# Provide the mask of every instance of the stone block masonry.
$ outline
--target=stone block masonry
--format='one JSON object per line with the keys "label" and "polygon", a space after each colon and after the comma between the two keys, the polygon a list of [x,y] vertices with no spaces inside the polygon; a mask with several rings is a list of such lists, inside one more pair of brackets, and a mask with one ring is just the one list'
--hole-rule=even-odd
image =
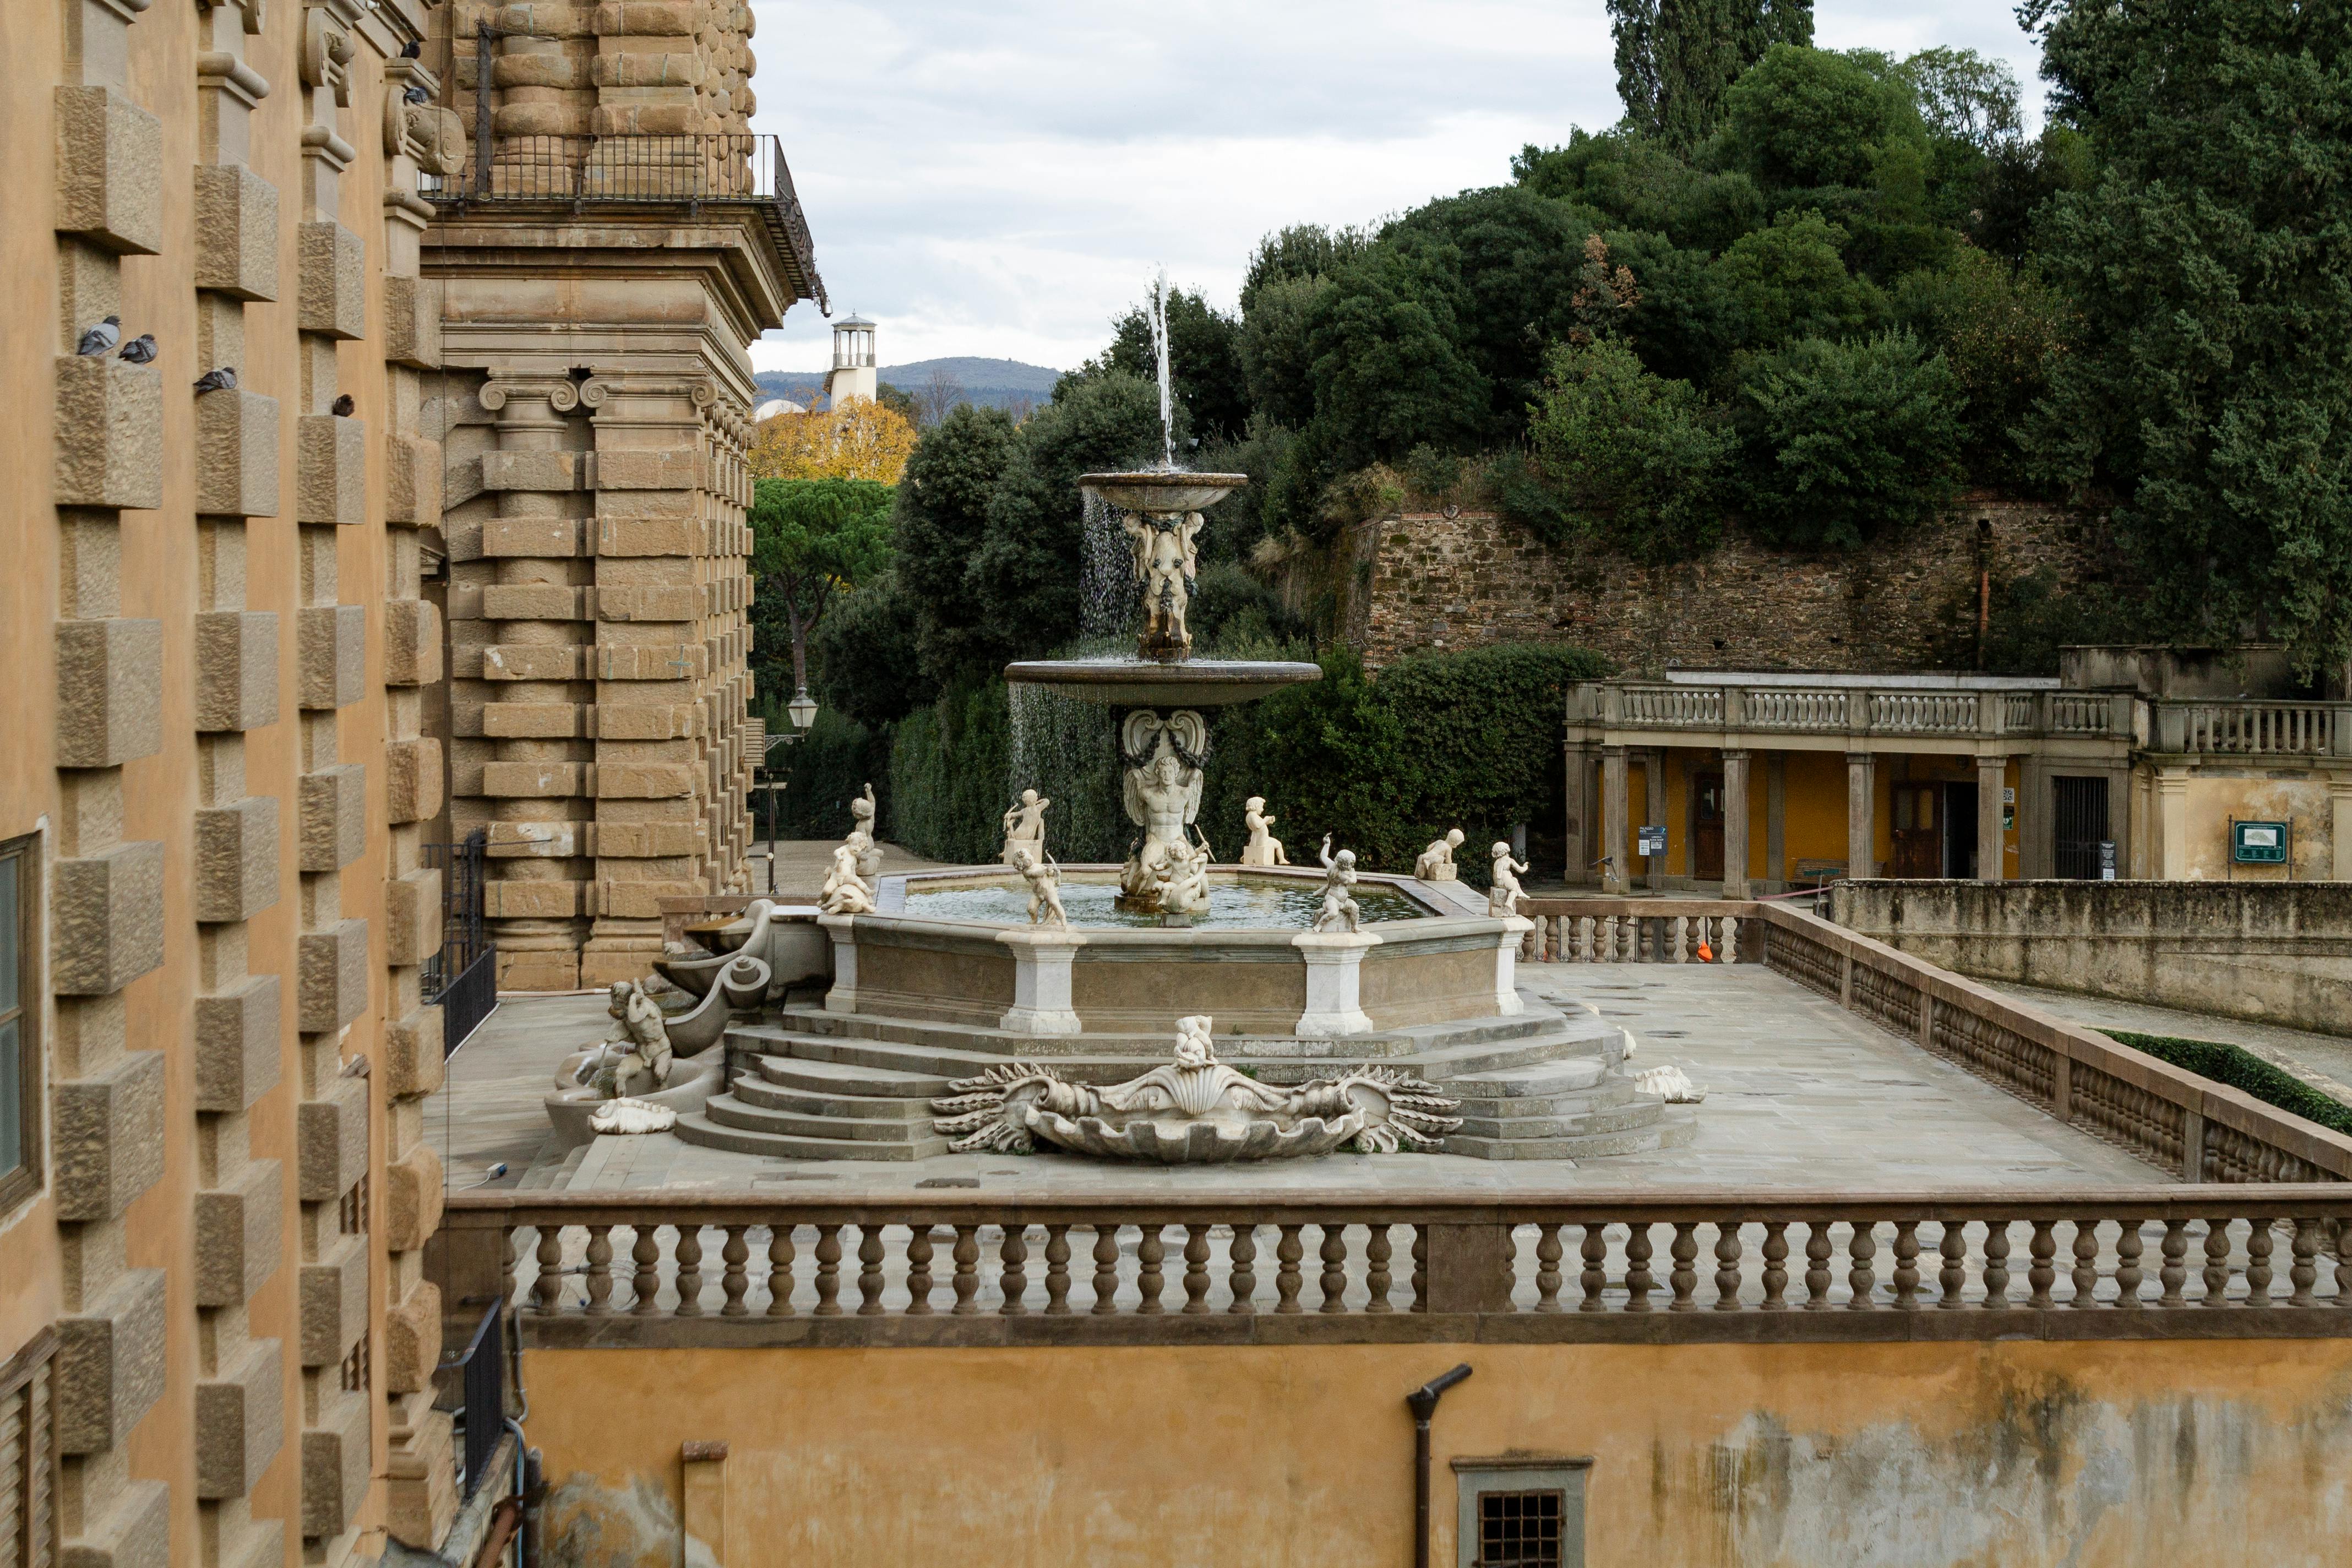
{"label": "stone block masonry", "polygon": [[1522,526],[1487,511],[1409,511],[1358,525],[1343,539],[1337,592],[1349,634],[1374,668],[1415,652],[1454,651],[1507,642],[1568,643],[1599,651],[1628,672],[1673,667],[1866,671],[1937,668],[1970,645],[1979,569],[1989,569],[1997,583],[2046,568],[2071,585],[2099,564],[2101,550],[2095,523],[2035,502],[1965,501],[1948,513],[1853,552],[1805,554],[1769,549],[1738,531],[1702,560],[1647,567],[1609,552],[1548,546]]}

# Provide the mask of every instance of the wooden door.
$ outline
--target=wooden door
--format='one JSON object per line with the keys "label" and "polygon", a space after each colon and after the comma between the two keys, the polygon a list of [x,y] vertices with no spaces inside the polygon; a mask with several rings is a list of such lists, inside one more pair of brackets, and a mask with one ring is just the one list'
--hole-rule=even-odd
{"label": "wooden door", "polygon": [[1889,874],[1896,878],[1937,878],[1944,875],[1942,825],[1939,819],[1940,787],[1937,785],[1899,783],[1893,787],[1893,852]]}
{"label": "wooden door", "polygon": [[1724,875],[1724,780],[1720,772],[1696,774],[1694,780],[1692,845],[1694,879],[1700,882],[1720,881]]}

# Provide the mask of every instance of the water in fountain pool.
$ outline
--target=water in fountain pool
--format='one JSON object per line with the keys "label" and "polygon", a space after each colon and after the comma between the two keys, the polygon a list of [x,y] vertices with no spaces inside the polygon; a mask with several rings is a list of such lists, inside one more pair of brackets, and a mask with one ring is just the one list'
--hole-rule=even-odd
{"label": "water in fountain pool", "polygon": [[[1267,879],[1212,883],[1209,911],[1194,918],[1193,929],[1309,929],[1321,910],[1321,886],[1318,880]],[[991,883],[985,886],[934,889],[909,888],[902,913],[913,917],[1026,924],[1026,888]],[[1159,915],[1121,910],[1116,907],[1117,887],[1109,882],[1066,882],[1061,888],[1064,905],[1073,927],[1158,928]],[[1391,884],[1365,882],[1353,890],[1366,924],[1423,917],[1433,912]]]}

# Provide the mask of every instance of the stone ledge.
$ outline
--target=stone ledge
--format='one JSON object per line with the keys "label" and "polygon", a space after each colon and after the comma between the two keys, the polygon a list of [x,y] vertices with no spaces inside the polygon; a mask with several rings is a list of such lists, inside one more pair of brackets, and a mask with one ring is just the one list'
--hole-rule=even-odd
{"label": "stone ledge", "polygon": [[303,415],[298,419],[297,521],[303,523],[358,526],[366,521],[366,426],[358,417],[326,415]]}
{"label": "stone ledge", "polygon": [[588,763],[552,762],[488,763],[484,765],[480,796],[498,799],[570,798],[587,794],[583,776]]}
{"label": "stone ledge", "polygon": [[440,1087],[446,1077],[444,1045],[446,1018],[439,1005],[422,1005],[401,1019],[386,1024],[382,1064],[386,1097],[394,1100],[429,1095]]}
{"label": "stone ledge", "polygon": [[58,765],[63,768],[110,768],[160,751],[163,643],[160,620],[110,617],[61,620],[57,625]]}
{"label": "stone ledge", "polygon": [[306,1204],[339,1201],[368,1171],[369,1125],[369,1079],[337,1077],[323,1098],[302,1101],[298,1109],[299,1199]]}
{"label": "stone ledge", "polygon": [[266,611],[213,611],[195,616],[195,688],[197,729],[209,732],[250,731],[275,723],[278,716],[278,616]]}
{"label": "stone ledge", "polygon": [[436,684],[443,677],[442,624],[438,607],[427,599],[389,600],[384,606],[384,683],[389,686],[421,686]]}
{"label": "stone ledge", "polygon": [[562,880],[497,879],[485,883],[485,915],[493,918],[573,918],[581,914],[581,883]]}
{"label": "stone ledge", "polygon": [[485,451],[481,458],[482,489],[490,491],[567,492],[593,488],[592,479],[593,454],[571,451]]}
{"label": "stone ledge", "polygon": [[275,518],[278,509],[278,406],[277,399],[239,388],[206,394],[195,399],[195,510],[202,514]]}
{"label": "stone ledge", "polygon": [[387,1250],[406,1253],[422,1247],[437,1228],[444,1206],[443,1169],[439,1157],[429,1144],[419,1142],[398,1160],[384,1164],[383,1226]]}
{"label": "stone ledge", "polygon": [[299,689],[299,704],[304,710],[321,710],[344,707],[358,700],[363,690],[365,640],[365,607],[357,604],[305,607],[297,612]]}
{"label": "stone ledge", "polygon": [[386,963],[394,968],[419,964],[440,950],[444,919],[441,870],[426,866],[385,882]]}
{"label": "stone ledge", "polygon": [[488,682],[519,680],[564,682],[583,679],[583,649],[572,645],[538,645],[488,644],[480,647],[481,679]]}
{"label": "stone ledge", "polygon": [[323,1396],[317,1424],[305,1428],[301,1435],[301,1518],[305,1537],[335,1537],[347,1528],[366,1498],[372,1465],[372,1403],[365,1395],[336,1389]]}
{"label": "stone ledge", "polygon": [[281,1257],[282,1207],[282,1165],[277,1159],[252,1162],[231,1187],[200,1191],[194,1195],[194,1300],[199,1307],[219,1308],[246,1302],[278,1268]]}
{"label": "stone ledge", "polygon": [[438,281],[415,277],[388,275],[383,279],[386,329],[385,358],[388,362],[421,371],[440,368],[443,356],[443,340],[440,320],[442,286]]}
{"label": "stone ledge", "polygon": [[61,1568],[173,1568],[170,1563],[172,1490],[167,1483],[155,1480],[133,1480],[123,1483],[115,1494],[112,1507],[102,1519],[88,1523],[82,1533],[68,1540],[58,1559]]}
{"label": "stone ledge", "polygon": [[277,975],[253,975],[233,992],[194,999],[194,1068],[195,1109],[208,1113],[234,1113],[247,1110],[280,1080],[279,1037],[280,981]]}
{"label": "stone ledge", "polygon": [[369,1264],[365,1236],[338,1236],[321,1259],[302,1264],[299,1268],[299,1302],[301,1364],[306,1367],[336,1367],[368,1328]]}
{"label": "stone ledge", "polygon": [[55,229],[80,237],[118,254],[157,255],[162,249],[163,128],[161,120],[114,87],[100,84],[54,88],[57,202]]}
{"label": "stone ledge", "polygon": [[194,172],[195,219],[194,287],[249,301],[275,300],[278,292],[278,257],[279,206],[276,186],[244,165],[197,164]]}
{"label": "stone ledge", "polygon": [[303,933],[298,941],[298,1028],[306,1034],[333,1031],[356,1019],[365,1009],[368,988],[368,927],[365,919],[343,920],[327,931]]}
{"label": "stone ledge", "polygon": [[442,1298],[438,1288],[432,1280],[419,1278],[405,1299],[387,1307],[384,1365],[385,1393],[394,1395],[423,1392],[434,1387],[434,1373],[442,1345]]}
{"label": "stone ledge", "polygon": [[194,917],[200,921],[220,922],[243,921],[275,904],[278,897],[278,801],[274,796],[249,796],[226,806],[198,809],[194,815]]}
{"label": "stone ledge", "polygon": [[388,820],[394,825],[424,820],[436,816],[443,802],[444,777],[441,742],[435,737],[416,737],[387,743],[385,753]]}
{"label": "stone ledge", "polygon": [[300,223],[297,230],[299,257],[298,329],[345,341],[365,337],[366,256],[364,243],[358,235],[330,219]]}
{"label": "stone ledge", "polygon": [[54,486],[56,504],[119,509],[154,509],[163,505],[163,394],[160,365],[133,365],[110,355],[62,355],[54,360],[56,378]]}
{"label": "stone ledge", "polygon": [[165,1383],[166,1276],[162,1269],[143,1268],[124,1272],[90,1311],[62,1316],[58,1322],[58,1346],[53,1376],[56,1443],[59,1453],[68,1457],[93,1455],[117,1446],[163,1393]]}
{"label": "stone ledge", "polygon": [[55,1089],[53,1163],[58,1218],[66,1222],[93,1222],[114,1218],[163,1175],[164,1089],[163,1053],[138,1049],[124,1056],[105,1078],[61,1080]]}
{"label": "stone ledge", "polygon": [[439,442],[394,432],[386,437],[385,522],[413,526],[438,525],[442,520],[441,450]]}
{"label": "stone ledge", "polygon": [[58,860],[52,873],[51,987],[59,995],[107,995],[163,963],[164,846],[156,840],[121,844],[96,856]]}
{"label": "stone ledge", "polygon": [[341,764],[300,775],[298,783],[299,815],[299,869],[308,874],[335,871],[357,859],[366,849],[366,775],[363,764]]}
{"label": "stone ledge", "polygon": [[479,548],[480,558],[529,558],[561,559],[583,555],[583,522],[576,519],[551,517],[489,518],[481,523]]}
{"label": "stone ledge", "polygon": [[237,1364],[222,1377],[195,1384],[194,1442],[196,1463],[196,1496],[203,1500],[225,1500],[244,1496],[253,1488],[282,1446],[285,1405],[280,1340],[250,1341]]}

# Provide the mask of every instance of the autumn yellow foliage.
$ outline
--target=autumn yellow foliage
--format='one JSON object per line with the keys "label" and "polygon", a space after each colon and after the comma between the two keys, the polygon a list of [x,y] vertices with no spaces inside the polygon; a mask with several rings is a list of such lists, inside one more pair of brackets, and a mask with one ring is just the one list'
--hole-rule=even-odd
{"label": "autumn yellow foliage", "polygon": [[755,478],[790,479],[867,479],[896,485],[917,442],[917,431],[905,417],[881,404],[862,397],[847,399],[845,405],[822,412],[777,414],[760,424],[748,458]]}

